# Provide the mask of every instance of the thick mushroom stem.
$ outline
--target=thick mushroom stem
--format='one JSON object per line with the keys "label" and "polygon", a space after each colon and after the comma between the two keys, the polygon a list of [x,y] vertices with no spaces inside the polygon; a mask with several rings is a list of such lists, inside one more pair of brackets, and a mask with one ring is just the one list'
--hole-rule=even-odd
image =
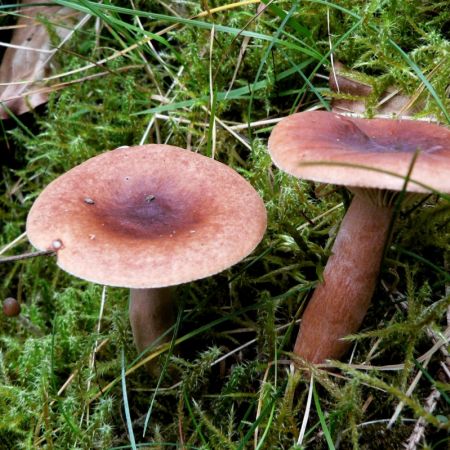
{"label": "thick mushroom stem", "polygon": [[357,192],[343,220],[341,225],[323,274],[324,282],[317,287],[304,313],[293,353],[311,363],[322,363],[326,359],[339,359],[350,346],[350,342],[341,339],[358,330],[370,304],[378,276],[393,210],[393,206],[382,206]]}
{"label": "thick mushroom stem", "polygon": [[[129,316],[135,345],[139,353],[143,352],[146,348],[167,331],[175,323],[175,308],[171,294],[172,289],[168,287],[163,288],[141,289],[130,289]],[[171,336],[165,336],[160,343],[167,342]]]}

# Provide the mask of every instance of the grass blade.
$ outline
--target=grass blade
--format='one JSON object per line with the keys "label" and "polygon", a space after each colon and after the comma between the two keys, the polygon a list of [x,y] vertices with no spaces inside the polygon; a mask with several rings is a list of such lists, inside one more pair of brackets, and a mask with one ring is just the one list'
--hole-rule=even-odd
{"label": "grass blade", "polygon": [[328,449],[331,450],[335,450],[335,448],[330,432],[326,423],[325,417],[321,408],[317,392],[313,384],[313,396],[315,405],[319,418],[322,429],[323,432],[328,445]]}
{"label": "grass blade", "polygon": [[132,449],[136,450],[136,444],[134,434],[129,407],[127,392],[126,384],[125,369],[126,364],[125,359],[124,348],[122,348],[121,355],[121,370],[122,388],[124,407],[126,419],[127,428],[129,433],[130,444]]}

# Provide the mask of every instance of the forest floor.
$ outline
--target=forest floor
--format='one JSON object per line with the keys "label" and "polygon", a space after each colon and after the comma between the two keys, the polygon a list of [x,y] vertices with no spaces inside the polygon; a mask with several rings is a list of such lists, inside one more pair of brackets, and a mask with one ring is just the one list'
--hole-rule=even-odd
{"label": "forest floor", "polygon": [[[406,100],[411,119],[430,119],[444,126],[450,125],[450,12],[447,1],[267,1],[201,1],[117,0],[109,2],[58,0],[51,3],[74,9],[67,40],[52,56],[51,71],[36,89],[49,88],[49,101],[28,113],[1,121],[0,255],[4,257],[34,251],[25,234],[26,217],[36,197],[52,180],[91,157],[120,146],[162,142],[195,151],[229,165],[249,181],[263,199],[268,213],[268,230],[256,250],[242,262],[217,275],[177,287],[175,295],[178,309],[177,332],[172,342],[137,355],[128,319],[128,290],[92,284],[69,275],[58,267],[54,255],[0,263],[0,300],[12,296],[22,305],[19,317],[0,316],[0,449],[125,449],[129,448],[242,449],[448,449],[450,365],[448,342],[450,334],[450,198],[437,192],[398,211],[372,304],[358,334],[352,336],[352,346],[340,362],[330,362],[327,367],[293,370],[292,351],[302,314],[328,258],[332,244],[350,197],[342,188],[294,178],[274,167],[266,147],[270,132],[279,119],[294,112],[314,109],[331,110],[333,100],[346,99],[360,106],[360,117],[374,117],[387,90]],[[328,80],[340,65],[373,89],[367,98],[355,98],[331,91]],[[1,41],[8,41],[17,18],[26,15],[26,8],[1,4],[0,9]],[[60,41],[51,18],[38,15],[56,47]],[[150,375],[141,361],[152,361],[162,367],[158,374]]]}

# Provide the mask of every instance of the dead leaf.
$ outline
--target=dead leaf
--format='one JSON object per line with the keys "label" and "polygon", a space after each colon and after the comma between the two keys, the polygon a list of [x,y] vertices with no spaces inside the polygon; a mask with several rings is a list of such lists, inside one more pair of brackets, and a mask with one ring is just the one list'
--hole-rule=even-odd
{"label": "dead leaf", "polygon": [[[51,72],[51,61],[56,49],[52,44],[46,25],[42,23],[41,19],[48,19],[53,30],[61,40],[68,36],[75,21],[80,15],[72,9],[59,6],[31,6],[19,9],[20,17],[14,30],[10,44],[2,44],[8,47],[4,54],[0,68],[0,102],[7,107],[0,106],[0,119],[9,118],[8,109],[16,115],[23,114],[48,100],[48,92],[39,92],[28,95],[26,94],[45,85],[40,81]],[[41,0],[24,0],[21,4],[30,4],[42,2]]]}

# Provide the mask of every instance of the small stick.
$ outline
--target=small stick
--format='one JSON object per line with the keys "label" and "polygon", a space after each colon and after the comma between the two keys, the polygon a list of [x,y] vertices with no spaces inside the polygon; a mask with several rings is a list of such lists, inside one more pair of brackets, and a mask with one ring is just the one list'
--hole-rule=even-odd
{"label": "small stick", "polygon": [[43,250],[45,251],[30,252],[17,255],[0,258],[0,264],[3,263],[13,262],[25,259],[27,259],[40,256],[53,256],[57,253],[53,250]]}

